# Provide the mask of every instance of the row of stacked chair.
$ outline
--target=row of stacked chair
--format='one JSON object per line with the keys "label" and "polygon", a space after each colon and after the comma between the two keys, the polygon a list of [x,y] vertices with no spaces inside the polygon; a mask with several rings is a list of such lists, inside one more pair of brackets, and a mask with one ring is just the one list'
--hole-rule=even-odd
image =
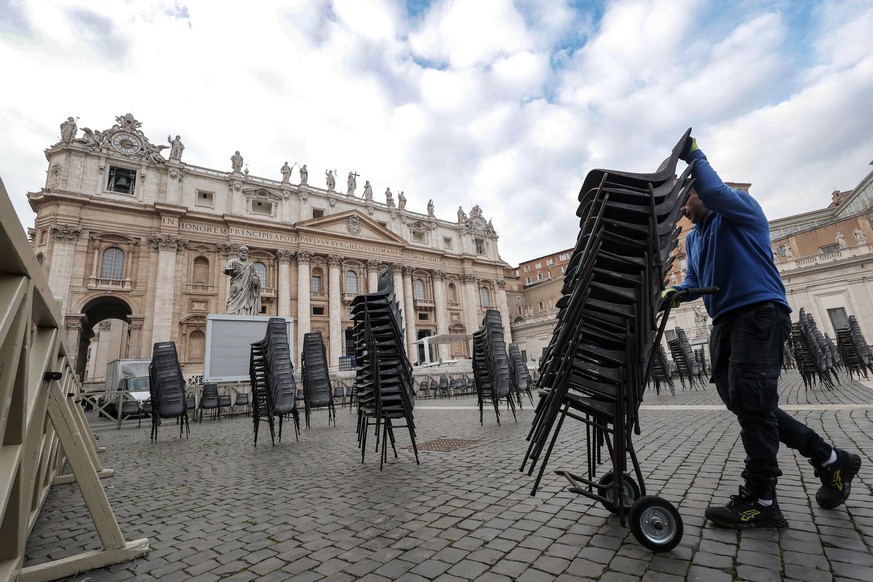
{"label": "row of stacked chair", "polygon": [[[554,332],[541,360],[539,385],[541,397],[528,438],[530,442],[521,469],[530,461],[529,475],[539,461],[540,469],[532,490],[535,494],[565,418],[570,417],[586,423],[587,475],[583,478],[566,471],[559,472],[570,481],[571,491],[606,501],[605,494],[593,494],[594,476],[601,459],[601,447],[605,443],[612,458],[611,474],[624,476],[629,455],[641,483],[642,477],[631,441],[632,430],[639,432],[638,410],[666,320],[658,315],[659,297],[672,264],[671,251],[677,247],[680,230],[677,225],[692,184],[691,165],[677,178],[675,172],[677,161],[690,129],[655,173],[637,174],[604,170],[589,171],[579,194],[580,231],[566,271]],[[622,498],[623,479],[614,478],[609,492],[614,500]],[[620,503],[617,512],[624,524],[624,505]],[[587,484],[587,490],[576,487],[579,482]]]}
{"label": "row of stacked chair", "polygon": [[515,403],[512,392],[513,386],[510,377],[510,368],[500,313],[490,309],[485,312],[481,328],[473,334],[473,348],[472,365],[476,388],[480,417],[480,424],[483,424],[484,412],[484,404],[486,400],[490,401],[494,408],[498,426],[500,422],[499,404],[502,399],[506,400],[516,421]]}
{"label": "row of stacked chair", "polygon": [[681,327],[675,327],[675,337],[667,341],[671,356],[676,366],[676,372],[684,391],[686,379],[691,387],[704,387],[705,380],[703,377],[705,373],[705,365],[702,367],[692,348],[685,332]]}
{"label": "row of stacked chair", "polygon": [[820,383],[829,389],[834,388],[834,382],[839,380],[836,368],[836,360],[832,351],[828,346],[823,334],[818,330],[813,316],[801,308],[799,312],[799,318],[797,322],[792,323],[790,337],[791,351],[806,388]]}
{"label": "row of stacked chair", "polygon": [[306,428],[310,429],[310,420],[311,410],[315,408],[328,408],[328,425],[332,422],[336,426],[336,413],[334,403],[334,394],[330,384],[329,371],[322,334],[318,332],[304,333],[304,343],[301,356],[302,379],[304,398]]}
{"label": "row of stacked chair", "polygon": [[532,383],[531,376],[524,358],[517,343],[510,343],[508,349],[510,373],[510,378],[512,386],[517,398],[517,403],[521,409],[522,403],[522,395],[526,394],[531,404],[533,404]]}
{"label": "row of stacked chair", "polygon": [[284,318],[269,318],[265,338],[251,344],[250,357],[250,379],[252,388],[253,404],[254,443],[257,444],[259,425],[262,419],[268,422],[273,445],[275,445],[275,429],[274,418],[279,417],[279,439],[281,443],[283,420],[286,416],[291,416],[295,437],[299,439],[300,429],[299,413],[297,407],[297,389],[287,334],[287,325]]}
{"label": "row of stacked chair", "polygon": [[150,441],[157,441],[158,428],[162,419],[171,418],[180,418],[180,439],[184,430],[187,438],[189,430],[187,401],[185,391],[186,383],[180,367],[174,342],[158,342],[153,345],[152,359],[149,368],[149,381],[152,415]]}
{"label": "row of stacked chair", "polygon": [[358,404],[358,442],[364,463],[367,444],[367,434],[371,426],[375,426],[376,450],[380,450],[381,442],[380,471],[387,457],[387,446],[389,442],[397,458],[394,428],[407,427],[417,465],[419,461],[415,435],[413,414],[414,400],[412,369],[404,348],[400,309],[394,293],[393,279],[389,270],[385,269],[379,274],[377,292],[355,296],[350,305],[354,323],[353,332],[356,368],[355,375],[355,392]]}
{"label": "row of stacked chair", "polygon": [[868,378],[868,371],[873,372],[873,354],[864,337],[855,316],[851,315],[848,319],[848,326],[836,330],[838,352],[845,368],[847,369],[850,375],[857,375],[859,379],[863,373],[864,379]]}
{"label": "row of stacked chair", "polygon": [[650,378],[655,385],[656,395],[660,395],[662,386],[669,388],[671,395],[675,395],[675,386],[673,380],[673,367],[667,356],[666,352],[662,344],[658,344],[655,351]]}

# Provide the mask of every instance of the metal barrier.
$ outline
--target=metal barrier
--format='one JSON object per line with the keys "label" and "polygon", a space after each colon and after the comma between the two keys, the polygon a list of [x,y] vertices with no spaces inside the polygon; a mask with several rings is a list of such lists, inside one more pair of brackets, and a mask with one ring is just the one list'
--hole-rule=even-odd
{"label": "metal barrier", "polygon": [[[142,556],[149,551],[148,540],[125,541],[100,480],[113,473],[100,465],[97,443],[80,407],[75,401],[80,388],[63,340],[59,307],[52,296],[45,276],[32,251],[3,184],[0,179],[0,282],[0,510],[0,580],[43,581],[52,580]],[[74,482],[78,484],[104,548],[28,567],[23,566],[26,542],[52,485]],[[65,462],[69,464],[73,474],[59,475]]]}

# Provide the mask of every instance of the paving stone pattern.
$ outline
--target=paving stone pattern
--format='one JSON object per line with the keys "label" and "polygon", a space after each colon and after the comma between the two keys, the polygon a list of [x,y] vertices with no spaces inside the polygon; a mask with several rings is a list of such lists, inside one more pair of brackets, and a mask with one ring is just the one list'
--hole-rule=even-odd
{"label": "paving stone pattern", "polygon": [[[678,505],[686,532],[678,548],[662,555],[649,552],[597,502],[566,492],[566,481],[552,473],[557,469],[584,470],[584,429],[577,421],[566,421],[539,493],[530,495],[533,478],[519,471],[533,414],[529,405],[500,427],[487,409],[483,427],[473,398],[418,400],[415,412],[418,442],[458,438],[478,442],[450,451],[420,451],[421,465],[416,467],[405,429],[396,430],[399,458],[391,458],[380,473],[377,454],[369,454],[364,465],[355,441],[355,417],[347,407],[338,409],[337,427],[328,427],[326,411],[314,413],[313,428],[272,448],[268,439],[253,447],[251,419],[240,417],[192,425],[190,440],[178,439],[166,425],[157,444],[149,444],[147,424],[128,420],[120,431],[95,418],[92,424],[106,450],[100,460],[116,474],[102,481],[126,539],[150,538],[152,551],[144,558],[69,578],[78,581],[276,580],[455,581],[568,581],[795,580],[799,581],[870,580],[873,569],[873,443],[873,384],[844,378],[835,389],[805,389],[797,373],[789,370],[782,379],[783,402],[793,406],[792,413],[841,447],[860,452],[864,464],[847,505],[831,511],[818,508],[813,497],[819,484],[806,460],[787,449],[780,450],[779,501],[790,529],[733,531],[714,528],[703,517],[707,505],[725,503],[737,487],[744,457],[735,420],[720,404],[714,388],[648,394],[641,413],[642,435],[634,437],[649,494],[657,494]],[[53,486],[27,544],[26,566],[100,547],[98,539],[76,484]]]}

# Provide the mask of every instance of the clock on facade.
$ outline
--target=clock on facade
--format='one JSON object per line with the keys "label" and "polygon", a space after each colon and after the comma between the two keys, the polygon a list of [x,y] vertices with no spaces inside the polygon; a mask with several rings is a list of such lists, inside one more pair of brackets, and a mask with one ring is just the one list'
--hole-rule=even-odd
{"label": "clock on facade", "polygon": [[120,132],[113,135],[111,142],[115,149],[122,153],[130,154],[138,152],[141,146],[139,139],[135,136],[124,132]]}

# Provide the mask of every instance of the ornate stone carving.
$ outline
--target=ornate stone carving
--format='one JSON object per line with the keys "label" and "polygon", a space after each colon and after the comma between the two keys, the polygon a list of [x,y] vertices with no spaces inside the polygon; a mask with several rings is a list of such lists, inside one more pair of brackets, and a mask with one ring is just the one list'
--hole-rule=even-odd
{"label": "ornate stone carving", "polygon": [[341,265],[343,257],[339,255],[332,254],[327,256],[328,262],[329,267],[338,267]]}
{"label": "ornate stone carving", "polygon": [[244,160],[237,149],[230,159],[232,164],[232,172],[236,174],[241,173],[244,162]]}
{"label": "ornate stone carving", "polygon": [[58,224],[50,226],[53,238],[55,241],[76,242],[82,231],[80,227],[76,226],[72,226],[65,224]]}
{"label": "ornate stone carving", "polygon": [[171,180],[182,182],[183,178],[183,174],[180,168],[172,167],[169,170],[168,175]]}
{"label": "ornate stone carving", "polygon": [[390,191],[390,187],[386,189],[385,193],[386,199],[386,203],[389,208],[395,208],[395,205],[392,192]]}
{"label": "ornate stone carving", "polygon": [[61,142],[68,144],[73,142],[78,130],[74,117],[69,117],[60,125],[61,135]]}
{"label": "ornate stone carving", "polygon": [[335,170],[325,170],[326,182],[328,192],[329,191],[335,191]]}
{"label": "ornate stone carving", "polygon": [[167,140],[170,144],[170,160],[180,161],[183,152],[185,148],[178,134],[173,139],[169,134]]}
{"label": "ornate stone carving", "polygon": [[280,172],[282,176],[281,182],[284,184],[290,183],[289,182],[293,167],[288,165],[287,160],[281,168],[280,167]]}
{"label": "ornate stone carving", "polygon": [[398,195],[398,209],[401,210],[405,210],[407,200],[405,196],[404,191],[400,191]]}
{"label": "ornate stone carving", "polygon": [[240,245],[233,243],[218,243],[217,245],[219,252],[219,257],[226,258],[232,255],[237,255],[239,250]]}
{"label": "ornate stone carving", "polygon": [[412,276],[416,269],[412,266],[403,266],[402,269],[404,276]]}
{"label": "ornate stone carving", "polygon": [[304,250],[299,250],[296,254],[296,259],[298,264],[308,264],[312,261],[313,254],[312,252]]}
{"label": "ornate stone carving", "polygon": [[403,269],[403,266],[397,263],[391,263],[389,266],[391,270],[392,274],[401,274]]}
{"label": "ornate stone carving", "polygon": [[279,193],[263,187],[258,187],[256,188],[243,188],[242,192],[246,199],[255,199],[275,201],[288,200],[288,193],[283,191]]}
{"label": "ornate stone carving", "polygon": [[428,221],[418,220],[409,224],[410,229],[417,231],[428,231],[432,230],[436,228],[435,224]]}
{"label": "ornate stone carving", "polygon": [[147,238],[150,250],[170,250],[178,252],[185,250],[187,250],[188,240],[170,235],[159,234],[155,235],[151,235]]}
{"label": "ornate stone carving", "polygon": [[276,259],[279,264],[289,264],[294,254],[292,251],[284,250],[276,250]]}
{"label": "ornate stone carving", "polygon": [[346,228],[347,232],[353,235],[359,235],[362,230],[362,226],[360,218],[356,215],[352,215],[347,219],[346,224]]}
{"label": "ornate stone carving", "polygon": [[224,273],[230,277],[230,281],[226,309],[226,314],[255,315],[259,312],[261,304],[260,298],[261,292],[261,282],[256,270],[254,262],[249,259],[249,248],[243,245],[239,250],[238,258],[231,258],[224,269]]}
{"label": "ornate stone carving", "polygon": [[230,178],[228,181],[228,189],[230,194],[238,193],[242,191],[243,185],[243,180]]}
{"label": "ornate stone carving", "polygon": [[105,320],[100,322],[97,326],[99,331],[107,331],[111,329],[111,321],[107,320]]}
{"label": "ornate stone carving", "polygon": [[[496,232],[493,227],[491,221],[486,221],[483,215],[481,208],[476,204],[470,211],[470,216],[464,222],[464,227],[468,230],[485,234],[496,235]],[[458,215],[460,220],[463,212],[460,207]]]}
{"label": "ornate stone carving", "polygon": [[347,182],[347,196],[354,196],[356,188],[356,178],[360,175],[355,172],[349,172]]}
{"label": "ornate stone carving", "polygon": [[[103,131],[90,129],[86,127],[82,128],[84,138],[73,139],[72,142],[82,144],[88,149],[93,151],[110,152],[114,155],[120,154],[129,157],[138,158],[147,162],[160,165],[166,162],[161,152],[165,149],[171,149],[171,156],[175,150],[181,157],[181,140],[176,146],[158,145],[151,144],[140,128],[142,124],[134,118],[131,113],[116,117],[116,124],[108,130]],[[176,140],[170,140],[171,145]]]}
{"label": "ornate stone carving", "polygon": [[434,270],[431,274],[433,280],[436,281],[444,281],[446,278],[446,274],[444,271],[440,270]]}
{"label": "ornate stone carving", "polygon": [[51,171],[51,178],[49,183],[50,187],[55,187],[59,186],[61,176],[63,168],[63,164],[57,163],[52,166]]}
{"label": "ornate stone carving", "polygon": [[300,179],[300,186],[308,185],[308,174],[307,165],[303,164],[299,169]]}
{"label": "ornate stone carving", "polygon": [[368,259],[366,262],[366,266],[369,271],[374,271],[379,272],[382,267],[382,262],[378,260],[374,259]]}
{"label": "ornate stone carving", "polygon": [[501,290],[505,290],[506,285],[506,281],[504,280],[497,280],[495,283],[497,287],[501,289]]}
{"label": "ornate stone carving", "polygon": [[476,282],[476,278],[473,274],[461,273],[458,278],[460,282],[464,284],[474,283]]}

